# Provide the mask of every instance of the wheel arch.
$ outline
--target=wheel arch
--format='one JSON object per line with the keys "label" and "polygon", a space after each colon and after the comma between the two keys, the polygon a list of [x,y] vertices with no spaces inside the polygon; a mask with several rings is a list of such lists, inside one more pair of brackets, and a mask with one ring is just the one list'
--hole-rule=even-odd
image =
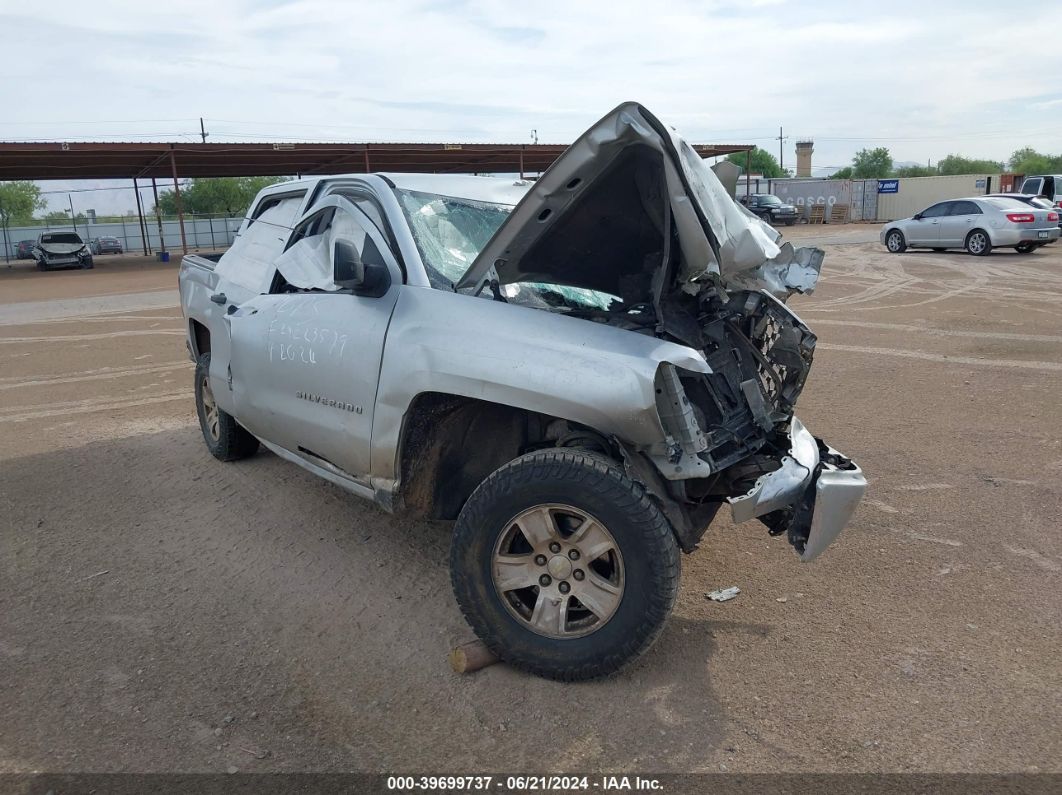
{"label": "wheel arch", "polygon": [[449,520],[455,519],[470,495],[483,480],[501,466],[532,450],[551,447],[573,447],[595,451],[622,462],[621,451],[602,433],[566,419],[490,401],[442,392],[422,392],[414,397],[403,419],[398,446],[396,466],[395,508],[422,518]]}
{"label": "wheel arch", "polygon": [[198,360],[200,356],[211,352],[210,337],[210,333],[208,328],[205,324],[193,318],[189,320],[189,340],[192,347],[192,351],[193,359]]}
{"label": "wheel arch", "polygon": [[393,510],[423,519],[455,520],[473,491],[494,471],[530,451],[553,448],[579,449],[605,456],[643,486],[667,517],[682,551],[694,551],[722,503],[691,501],[685,493],[686,483],[665,481],[651,461],[633,445],[572,420],[512,406],[449,393],[425,392],[416,395],[404,417],[397,453],[396,470],[399,476],[393,492]]}

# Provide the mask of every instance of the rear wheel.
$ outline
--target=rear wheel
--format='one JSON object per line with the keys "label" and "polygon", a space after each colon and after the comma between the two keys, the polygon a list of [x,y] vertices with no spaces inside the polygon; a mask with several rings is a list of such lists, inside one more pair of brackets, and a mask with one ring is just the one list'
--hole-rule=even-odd
{"label": "rear wheel", "polygon": [[526,454],[495,471],[473,492],[457,520],[451,547],[451,575],[454,592],[465,618],[485,644],[503,660],[538,675],[570,682],[612,674],[648,649],[659,634],[674,603],[679,585],[679,553],[670,524],[643,488],[610,459],[584,451],[555,449]]}
{"label": "rear wheel", "polygon": [[254,455],[259,446],[259,440],[239,425],[234,418],[219,407],[214,397],[209,379],[210,354],[206,353],[199,357],[195,372],[195,395],[197,412],[204,440],[211,454],[222,461],[234,461]]}
{"label": "rear wheel", "polygon": [[904,236],[899,230],[894,229],[889,231],[886,237],[886,248],[892,253],[901,253],[905,251],[907,246]]}
{"label": "rear wheel", "polygon": [[988,235],[984,230],[976,229],[969,233],[965,242],[965,248],[968,253],[975,256],[986,256],[992,251],[992,244]]}

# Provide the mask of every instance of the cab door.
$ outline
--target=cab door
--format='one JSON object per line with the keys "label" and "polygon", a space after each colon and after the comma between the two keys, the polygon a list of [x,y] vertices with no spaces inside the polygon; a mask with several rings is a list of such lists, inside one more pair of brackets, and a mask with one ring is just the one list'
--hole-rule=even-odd
{"label": "cab door", "polygon": [[[237,420],[256,435],[318,466],[327,465],[360,482],[367,482],[373,412],[387,327],[402,285],[401,269],[381,234],[365,214],[344,197],[331,196],[320,203],[296,227],[284,253],[277,260],[277,274],[268,294],[251,299],[230,316],[233,389]],[[353,245],[364,264],[384,264],[390,275],[390,286],[377,298],[338,290],[332,279],[336,244]]]}

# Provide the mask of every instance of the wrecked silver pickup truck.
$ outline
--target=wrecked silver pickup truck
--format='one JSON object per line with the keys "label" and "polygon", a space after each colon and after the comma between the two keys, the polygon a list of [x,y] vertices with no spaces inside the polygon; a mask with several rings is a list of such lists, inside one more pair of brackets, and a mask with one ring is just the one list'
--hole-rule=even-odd
{"label": "wrecked silver pickup truck", "polygon": [[679,590],[679,551],[693,551],[719,508],[728,503],[737,522],[757,518],[774,534],[784,534],[803,560],[813,559],[837,537],[863,495],[866,482],[856,464],[809,433],[793,413],[812,361],[816,336],[783,302],[792,292],[810,292],[818,277],[823,252],[779,244],[779,234],[738,206],[691,147],[640,105],[623,104],[585,132],[535,184],[486,177],[382,174],[340,176],[281,183],[260,193],[230,250],[216,262],[188,255],[180,271],[180,291],[196,373],[195,394],[204,439],[212,455],[226,462],[252,455],[261,442],[274,453],[396,513],[454,521],[450,570],[457,602],[476,633],[500,657],[537,674],[570,681],[609,674],[647,649],[661,630]]}

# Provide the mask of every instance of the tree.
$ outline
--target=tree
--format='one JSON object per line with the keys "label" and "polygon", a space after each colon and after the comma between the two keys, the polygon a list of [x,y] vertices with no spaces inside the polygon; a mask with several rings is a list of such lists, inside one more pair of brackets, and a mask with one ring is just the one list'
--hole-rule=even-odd
{"label": "tree", "polygon": [[1003,171],[1003,163],[996,161],[967,158],[959,155],[949,155],[938,162],[938,174],[945,175],[994,174]]}
{"label": "tree", "polygon": [[895,168],[892,174],[893,177],[901,178],[910,177],[925,177],[938,175],[938,170],[934,167],[913,165],[915,166],[904,166]]}
{"label": "tree", "polygon": [[862,149],[853,157],[852,174],[853,178],[882,178],[887,177],[892,173],[893,163],[891,155],[888,149],[884,147],[879,147],[871,150]]}
{"label": "tree", "polygon": [[853,169],[850,165],[839,169],[829,176],[832,179],[851,179],[853,175]]}
{"label": "tree", "polygon": [[[69,223],[70,219],[70,214],[69,210],[56,210],[45,213],[40,219],[51,224],[56,224]],[[82,213],[78,213],[76,217],[76,221],[86,221],[86,216]]]}
{"label": "tree", "polygon": [[1030,147],[1025,147],[1014,152],[1009,159],[1009,165],[1012,172],[1027,175],[1039,174],[1062,173],[1062,155],[1050,155],[1039,152]]}
{"label": "tree", "polygon": [[[788,175],[780,166],[776,158],[765,150],[755,147],[749,154],[749,167],[752,173],[758,173],[767,178],[779,178]],[[746,152],[737,152],[727,156],[727,160],[739,166],[744,170],[746,166]]]}
{"label": "tree", "polygon": [[0,183],[0,221],[7,225],[25,224],[32,220],[34,212],[45,207],[46,203],[41,194],[41,190],[35,183],[27,181]]}
{"label": "tree", "polygon": [[[181,190],[181,198],[184,212],[196,214],[225,214],[231,216],[236,216],[244,214],[257,194],[262,188],[283,181],[280,177],[227,177],[225,178],[196,178],[189,181]],[[158,209],[163,215],[172,216],[177,214],[176,194],[172,191],[167,191],[159,194]]]}

